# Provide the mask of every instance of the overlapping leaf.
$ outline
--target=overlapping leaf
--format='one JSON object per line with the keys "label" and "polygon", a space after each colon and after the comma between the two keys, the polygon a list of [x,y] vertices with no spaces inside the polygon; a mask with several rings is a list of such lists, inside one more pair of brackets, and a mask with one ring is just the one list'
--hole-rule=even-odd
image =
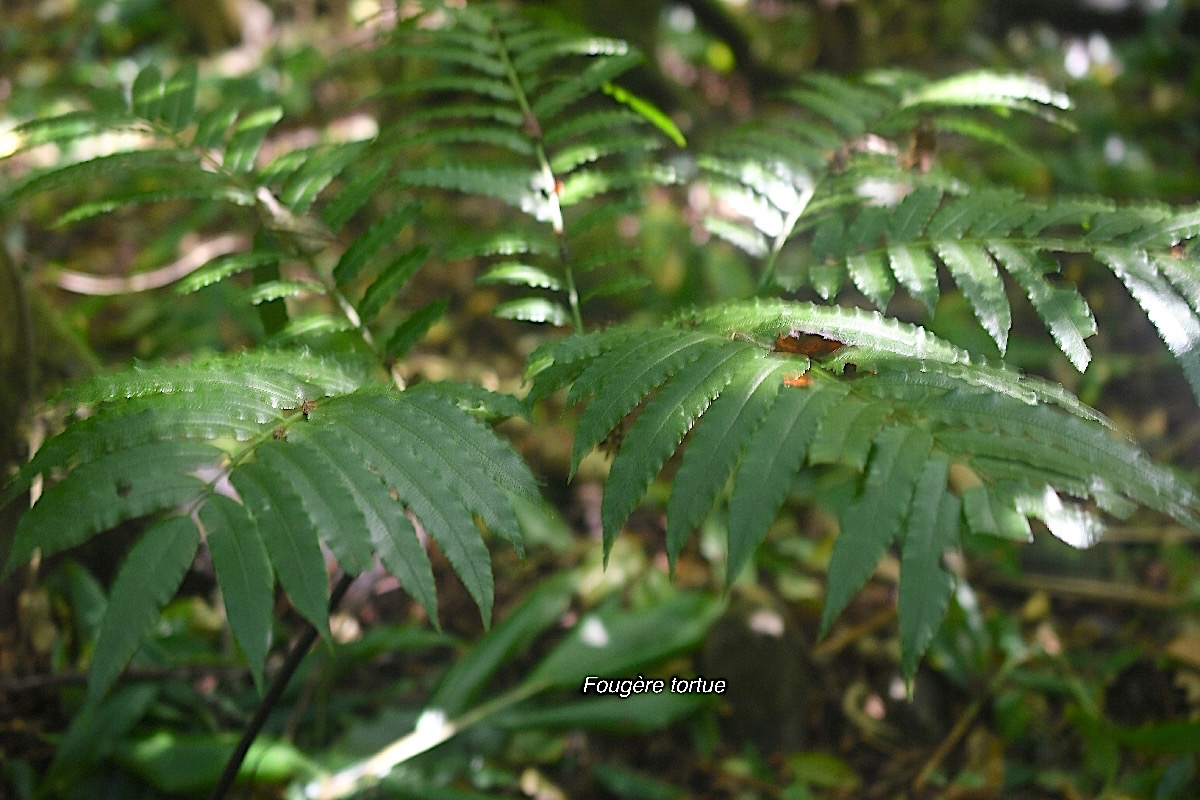
{"label": "overlapping leaf", "polygon": [[[828,627],[892,545],[902,551],[902,647],[909,676],[944,615],[952,579],[940,564],[963,530],[1004,535],[1028,535],[1028,518],[1038,519],[1063,539],[1079,546],[1095,539],[1101,519],[1084,502],[1121,517],[1143,504],[1200,531],[1200,502],[1192,489],[1170,471],[1154,465],[1131,443],[1115,438],[1105,419],[1054,385],[998,367],[977,365],[964,353],[919,328],[873,313],[794,302],[758,300],[690,311],[660,329],[615,328],[547,344],[530,358],[536,397],[569,384],[568,404],[591,398],[578,426],[574,455],[576,463],[639,406],[612,464],[602,508],[605,539],[609,544],[664,462],[679,448],[683,452],[668,508],[668,553],[672,561],[729,482],[729,579],[747,564],[804,469],[836,465],[831,475],[854,481],[849,503],[837,509],[842,523],[830,566],[824,626]],[[845,343],[834,356],[810,357],[774,350],[776,336],[815,335]],[[982,480],[976,488],[951,490],[948,467],[957,462]]]}

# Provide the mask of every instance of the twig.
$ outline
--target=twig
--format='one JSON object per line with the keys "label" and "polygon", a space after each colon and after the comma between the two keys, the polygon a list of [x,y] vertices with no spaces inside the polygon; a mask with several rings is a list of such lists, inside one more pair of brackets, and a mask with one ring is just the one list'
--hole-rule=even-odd
{"label": "twig", "polygon": [[954,726],[949,733],[932,754],[916,777],[913,784],[914,792],[919,793],[923,790],[932,774],[966,733],[981,707],[978,700],[971,703],[959,717]]}
{"label": "twig", "polygon": [[1184,598],[1173,594],[1119,582],[1085,578],[1029,574],[1014,578],[993,574],[982,574],[973,578],[974,583],[1033,591],[1043,591],[1051,595],[1104,603],[1112,603],[1167,610],[1177,608],[1185,602]]}
{"label": "twig", "polygon": [[[193,665],[135,668],[125,671],[120,678],[121,683],[151,681],[174,678],[183,679],[193,679],[217,672],[242,674],[248,671],[244,666],[232,664],[225,665]],[[42,689],[85,684],[89,677],[87,672],[65,672],[61,673],[35,675],[0,682],[0,694],[12,694]]]}
{"label": "twig", "polygon": [[813,657],[823,659],[831,658],[842,650],[856,641],[890,624],[896,615],[896,609],[894,605],[889,605],[862,622],[843,629],[813,647],[812,652]]}
{"label": "twig", "polygon": [[248,243],[244,235],[226,234],[202,242],[174,262],[170,264],[151,271],[127,276],[101,276],[70,270],[59,271],[55,277],[55,283],[59,288],[78,294],[94,296],[107,296],[133,293],[160,288],[181,279],[214,258],[244,249]]}
{"label": "twig", "polygon": [[[282,695],[291,678],[318,637],[317,628],[310,624],[308,628],[294,644],[280,670],[276,675],[247,725],[237,746],[231,754],[223,772],[213,790],[209,800],[223,800],[232,786],[251,746],[257,737],[274,707]],[[336,609],[353,580],[352,575],[344,574],[331,593],[330,610]]]}

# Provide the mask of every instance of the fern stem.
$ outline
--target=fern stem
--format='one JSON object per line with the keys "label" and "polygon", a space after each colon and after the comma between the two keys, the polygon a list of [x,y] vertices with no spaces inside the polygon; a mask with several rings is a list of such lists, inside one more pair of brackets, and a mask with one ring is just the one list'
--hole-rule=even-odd
{"label": "fern stem", "polygon": [[566,243],[565,226],[559,194],[559,182],[553,171],[545,151],[543,132],[514,67],[497,24],[493,22],[492,35],[505,68],[507,78],[523,116],[525,133],[533,140],[535,153],[541,174],[542,188],[546,193],[551,215],[551,225],[559,246],[559,258],[563,272],[569,308],[576,333],[583,333],[584,329],[581,312],[579,296],[575,281],[568,247]]}
{"label": "fern stem", "polygon": [[[232,786],[251,746],[263,727],[270,713],[282,695],[292,677],[318,637],[317,627],[310,624],[290,650],[285,661],[260,702],[234,750],[231,754],[221,775],[210,796],[211,800],[223,800]],[[331,612],[337,608],[354,579],[350,574],[343,574],[331,593],[329,608]]]}
{"label": "fern stem", "polygon": [[804,189],[801,198],[785,220],[779,233],[773,242],[759,281],[759,291],[765,290],[774,278],[778,257],[815,194],[817,184],[815,180],[811,185]]}
{"label": "fern stem", "polygon": [[[403,763],[442,744],[497,712],[531,697],[550,687],[545,680],[525,683],[450,720],[433,716],[419,718],[415,729],[364,761],[359,762],[336,773],[315,779],[304,790],[304,796],[333,800],[355,794],[373,785]],[[430,720],[422,725],[422,719]]]}
{"label": "fern stem", "polygon": [[333,278],[318,267],[311,255],[305,255],[305,261],[311,271],[318,279],[327,293],[335,302],[339,310],[351,325],[381,365],[389,374],[394,384],[402,391],[405,387],[405,381],[402,375],[398,372],[394,361],[379,345],[373,334],[363,321],[357,310],[345,295],[337,286]]}

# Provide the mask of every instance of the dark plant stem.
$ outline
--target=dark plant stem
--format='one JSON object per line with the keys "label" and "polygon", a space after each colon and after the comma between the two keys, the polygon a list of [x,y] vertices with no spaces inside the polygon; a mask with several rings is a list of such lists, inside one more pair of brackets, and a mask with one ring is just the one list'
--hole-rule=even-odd
{"label": "dark plant stem", "polygon": [[[293,646],[243,732],[210,796],[210,800],[224,800],[233,784],[249,750],[265,723],[267,718],[282,695],[294,673],[318,637],[317,627],[310,624]],[[345,573],[331,592],[330,611],[337,607],[354,579],[351,575]]]}

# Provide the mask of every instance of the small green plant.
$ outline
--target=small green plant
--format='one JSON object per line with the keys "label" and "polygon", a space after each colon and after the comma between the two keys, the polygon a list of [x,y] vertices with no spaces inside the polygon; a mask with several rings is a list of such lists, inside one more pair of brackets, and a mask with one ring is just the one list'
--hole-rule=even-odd
{"label": "small green plant", "polygon": [[[900,287],[930,314],[954,284],[1002,357],[1013,322],[1006,277],[1025,294],[1071,365],[1085,370],[1096,320],[1077,289],[1059,276],[1059,255],[1083,256],[1115,275],[1150,318],[1200,397],[1200,297],[1192,238],[1200,233],[1200,211],[1159,206],[1120,207],[1101,199],[1036,199],[939,168],[930,141],[949,134],[1016,149],[995,111],[1057,116],[1067,99],[1036,80],[978,72],[938,81],[889,72],[849,81],[814,75],[786,95],[792,107],[713,142],[702,156],[679,159],[666,145],[686,145],[670,118],[616,83],[641,58],[623,42],[546,30],[498,7],[471,4],[404,22],[365,54],[366,62],[404,66],[378,96],[420,96],[427,105],[366,138],[291,149],[260,166],[259,150],[284,115],[280,107],[197,103],[202,77],[186,64],[167,77],[153,64],[137,73],[126,101],[30,121],[16,130],[24,148],[73,145],[105,133],[136,132],[132,147],[40,169],[5,191],[5,203],[91,183],[98,189],[59,218],[68,225],[133,205],[184,200],[228,214],[230,225],[253,234],[250,248],[214,259],[178,282],[181,293],[234,284],[262,321],[260,346],[179,364],[136,367],[69,388],[52,400],[68,420],[10,480],[0,503],[12,502],[45,480],[47,487],[21,519],[7,568],[72,547],[123,522],[146,520],[114,583],[92,656],[88,698],[93,715],[207,542],[232,632],[260,689],[271,646],[276,580],[314,629],[327,637],[330,596],[323,543],[349,576],[368,570],[377,556],[436,625],[436,585],[419,530],[438,543],[487,622],[494,590],[484,528],[522,549],[515,502],[539,500],[536,480],[514,449],[487,426],[567,388],[567,406],[585,403],[573,444],[572,469],[615,430],[623,430],[601,504],[605,554],[669,458],[681,454],[667,509],[667,549],[672,565],[693,532],[728,491],[728,581],[745,569],[789,495],[800,493],[834,510],[841,525],[829,566],[822,630],[827,630],[891,547],[900,549],[899,620],[903,672],[909,681],[942,622],[956,580],[942,560],[968,533],[1027,540],[1031,518],[1076,547],[1098,540],[1107,515],[1125,519],[1142,505],[1200,531],[1200,504],[1193,489],[1066,390],[945,340],[887,311]],[[646,323],[588,330],[586,302],[642,286],[637,250],[604,242],[616,216],[635,209],[639,187],[706,180],[719,203],[706,228],[761,262],[758,293]],[[400,314],[394,302],[424,265],[468,258],[484,263],[480,283],[520,287],[495,310],[504,318],[572,328],[571,335],[547,339],[528,359],[526,400],[459,383],[404,384],[398,365],[448,308],[445,297]],[[482,236],[441,242],[422,200],[438,189],[498,203]],[[867,309],[832,302],[851,284]]]}

